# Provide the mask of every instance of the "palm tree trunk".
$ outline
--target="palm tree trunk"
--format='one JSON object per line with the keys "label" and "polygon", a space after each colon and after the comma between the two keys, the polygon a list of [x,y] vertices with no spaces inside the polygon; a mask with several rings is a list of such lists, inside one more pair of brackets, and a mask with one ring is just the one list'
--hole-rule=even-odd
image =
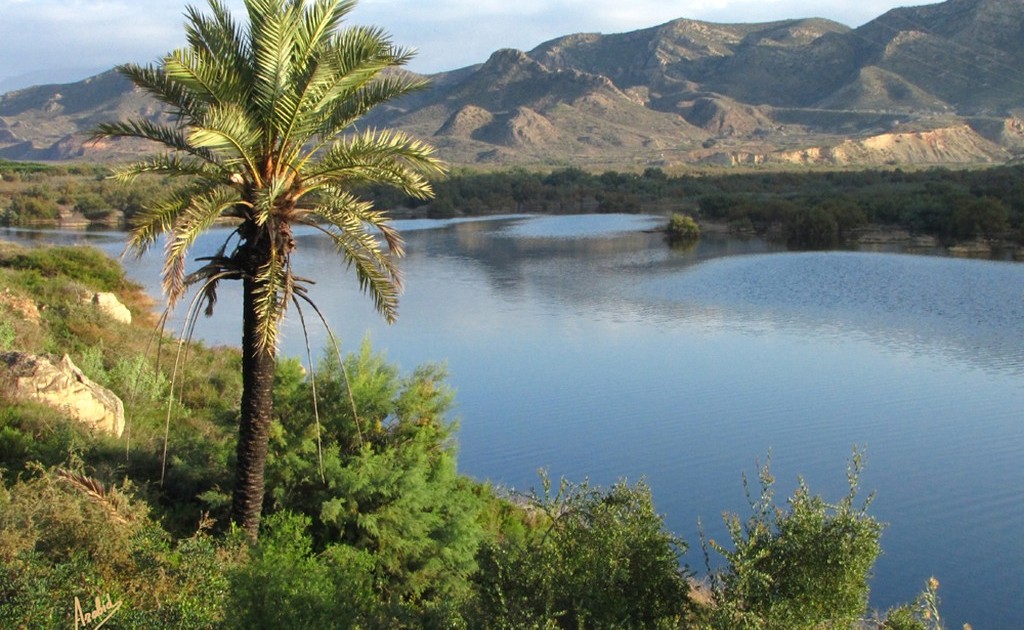
{"label": "palm tree trunk", "polygon": [[[255,297],[257,286],[252,273],[247,273],[243,281],[243,318],[242,369],[243,385],[237,454],[236,475],[231,514],[232,521],[246,531],[250,540],[255,542],[258,536],[264,493],[264,472],[267,456],[270,426],[273,415],[272,388],[275,371],[276,358],[273,346],[261,349],[258,339]],[[261,258],[258,253],[253,258]]]}

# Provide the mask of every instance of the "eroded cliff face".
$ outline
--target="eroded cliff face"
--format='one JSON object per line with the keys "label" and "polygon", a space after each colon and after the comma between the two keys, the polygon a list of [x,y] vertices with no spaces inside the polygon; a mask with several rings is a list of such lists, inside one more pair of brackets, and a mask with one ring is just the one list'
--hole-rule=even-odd
{"label": "eroded cliff face", "polygon": [[932,130],[885,133],[861,139],[850,139],[832,147],[813,147],[797,151],[781,152],[772,156],[772,161],[802,164],[822,164],[841,165],[864,164],[945,164],[998,163],[1010,159],[1011,155],[1007,150],[981,136],[966,124]]}

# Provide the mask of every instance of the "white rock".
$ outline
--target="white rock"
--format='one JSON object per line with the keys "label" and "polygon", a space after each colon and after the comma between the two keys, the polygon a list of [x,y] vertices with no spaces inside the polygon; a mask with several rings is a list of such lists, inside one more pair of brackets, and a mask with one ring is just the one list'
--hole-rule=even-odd
{"label": "white rock", "polygon": [[112,319],[121,323],[130,324],[132,320],[131,312],[117,297],[115,294],[107,292],[98,292],[92,296],[91,301],[98,309]]}
{"label": "white rock", "polygon": [[4,380],[11,382],[14,396],[39,402],[69,415],[95,432],[108,433],[120,438],[124,429],[125,420],[123,403],[113,392],[97,384],[83,374],[66,353],[57,365],[46,358],[20,352],[0,352],[0,370],[6,372]]}

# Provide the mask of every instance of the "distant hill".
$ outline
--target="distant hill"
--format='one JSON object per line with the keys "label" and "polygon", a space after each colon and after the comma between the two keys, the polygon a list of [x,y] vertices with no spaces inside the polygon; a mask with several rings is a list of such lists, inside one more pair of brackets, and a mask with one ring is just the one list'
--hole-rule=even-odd
{"label": "distant hill", "polygon": [[[684,163],[729,164],[789,163],[852,164],[909,163],[944,164],[998,163],[1024,156],[1024,4],[1019,0],[952,0],[939,4],[893,10],[856,29],[823,19],[799,19],[757,24],[716,24],[684,19],[624,34],[574,34],[546,42],[529,51],[499,50],[482,64],[431,76],[433,88],[373,112],[369,123],[401,128],[432,141],[454,164],[571,164],[596,167],[665,166]],[[0,156],[12,159],[113,159],[141,150],[125,142],[83,147],[81,132],[97,122],[130,115],[159,116],[159,107],[111,72],[74,84],[28,88],[0,96]]]}

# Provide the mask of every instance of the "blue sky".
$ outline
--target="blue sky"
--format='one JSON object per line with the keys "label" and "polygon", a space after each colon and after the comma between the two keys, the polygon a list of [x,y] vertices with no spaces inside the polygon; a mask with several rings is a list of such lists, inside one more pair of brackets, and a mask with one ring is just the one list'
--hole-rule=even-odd
{"label": "blue sky", "polygon": [[[623,32],[660,24],[679,17],[718,22],[754,22],[803,17],[823,17],[856,27],[894,7],[930,3],[917,0],[731,0],[549,0],[362,0],[350,19],[354,22],[381,26],[391,33],[397,43],[418,49],[419,55],[409,68],[419,72],[439,72],[482,62],[496,49],[509,47],[527,50],[553,37],[580,32]],[[0,92],[30,84],[78,80],[124,62],[150,62],[183,43],[182,26],[185,0],[0,0]],[[240,12],[242,0],[227,0],[227,4]],[[194,0],[195,6],[206,6],[205,0]]]}

